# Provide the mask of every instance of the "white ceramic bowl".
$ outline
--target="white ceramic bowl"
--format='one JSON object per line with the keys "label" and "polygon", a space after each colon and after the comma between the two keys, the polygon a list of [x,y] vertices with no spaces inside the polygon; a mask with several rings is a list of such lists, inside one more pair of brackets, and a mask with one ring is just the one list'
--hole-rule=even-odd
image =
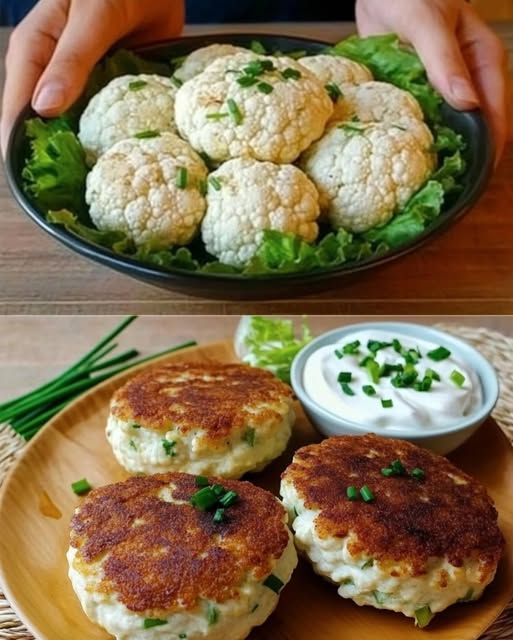
{"label": "white ceramic bowl", "polygon": [[[491,413],[497,401],[499,393],[499,385],[497,375],[491,364],[473,347],[449,334],[426,325],[393,322],[373,322],[348,325],[323,334],[317,337],[299,352],[293,362],[291,373],[291,384],[305,411],[316,428],[325,436],[344,435],[359,435],[373,431],[383,436],[400,438],[430,449],[440,454],[446,454],[458,447],[476,431]],[[322,347],[336,343],[345,337],[362,330],[386,331],[392,334],[400,334],[442,345],[450,349],[452,353],[466,363],[476,374],[480,382],[482,393],[482,400],[478,407],[459,421],[445,426],[441,424],[437,429],[422,430],[414,425],[409,429],[401,428],[400,432],[377,429],[349,420],[327,410],[315,402],[305,391],[303,383],[303,372],[305,364],[310,355]]]}

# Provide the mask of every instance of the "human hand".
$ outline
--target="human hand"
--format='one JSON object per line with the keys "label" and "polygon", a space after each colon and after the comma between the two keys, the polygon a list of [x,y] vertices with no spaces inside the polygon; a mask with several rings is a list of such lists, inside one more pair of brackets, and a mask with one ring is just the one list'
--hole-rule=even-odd
{"label": "human hand", "polygon": [[412,44],[425,65],[431,83],[454,108],[462,110],[481,106],[491,126],[495,147],[496,163],[501,156],[507,136],[506,95],[505,81],[506,53],[501,41],[479,17],[471,6],[463,0],[358,0],[356,7],[358,30],[361,35],[370,35],[394,31],[404,41]]}
{"label": "human hand", "polygon": [[94,65],[114,43],[133,46],[178,35],[183,27],[184,17],[184,2],[179,0],[144,2],[137,0],[41,0],[13,32],[6,57],[6,78],[0,127],[2,150],[4,155],[9,132],[19,112],[29,101],[40,115],[47,117],[55,116],[66,110],[80,95]]}

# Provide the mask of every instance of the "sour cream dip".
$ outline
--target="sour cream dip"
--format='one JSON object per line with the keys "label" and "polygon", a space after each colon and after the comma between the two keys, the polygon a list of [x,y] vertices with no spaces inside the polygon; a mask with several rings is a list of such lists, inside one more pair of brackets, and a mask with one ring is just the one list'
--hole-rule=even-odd
{"label": "sour cream dip", "polygon": [[399,432],[417,428],[426,432],[455,424],[478,409],[483,401],[481,384],[477,375],[468,364],[441,343],[437,344],[398,333],[369,329],[347,334],[338,342],[322,347],[310,354],[304,365],[302,379],[304,391],[311,400],[330,413],[364,426]]}

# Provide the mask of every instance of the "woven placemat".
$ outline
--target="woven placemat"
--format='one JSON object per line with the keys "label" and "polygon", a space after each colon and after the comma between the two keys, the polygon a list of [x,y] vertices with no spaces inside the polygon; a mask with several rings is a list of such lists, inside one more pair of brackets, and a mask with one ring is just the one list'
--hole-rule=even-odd
{"label": "woven placemat", "polygon": [[[465,340],[477,348],[494,366],[500,378],[501,386],[500,399],[492,415],[509,439],[513,442],[513,339],[496,332],[483,328],[473,328],[450,324],[437,324],[435,326]],[[10,606],[4,595],[0,591],[0,640],[6,639],[13,640],[34,640],[34,636],[26,629]],[[0,427],[0,484],[10,467],[25,444],[24,440],[12,432],[8,426]],[[513,600],[491,627],[478,640],[513,640]]]}

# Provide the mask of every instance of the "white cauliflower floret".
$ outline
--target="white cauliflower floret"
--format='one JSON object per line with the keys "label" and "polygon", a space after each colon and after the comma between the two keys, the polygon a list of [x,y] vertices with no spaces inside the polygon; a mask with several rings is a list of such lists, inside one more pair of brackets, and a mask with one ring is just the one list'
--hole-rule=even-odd
{"label": "white cauliflower floret", "polygon": [[342,56],[331,55],[327,54],[319,54],[321,55],[307,56],[299,59],[298,62],[309,69],[323,84],[334,83],[340,87],[347,84],[356,85],[374,80],[372,74],[366,66]]}
{"label": "white cauliflower floret", "polygon": [[85,150],[88,163],[93,164],[99,156],[119,141],[130,137],[141,131],[152,130],[176,132],[174,120],[174,101],[177,88],[169,78],[157,75],[139,74],[141,75],[126,75],[114,79],[92,98],[81,116],[78,136]]}
{"label": "white cauliflower floret", "polygon": [[204,195],[207,174],[207,170],[202,160],[187,143],[170,132],[142,138],[135,137],[118,142],[101,156],[87,177],[86,200],[90,208],[90,217],[99,230],[119,230],[125,232],[137,246],[146,243],[156,248],[188,244],[197,233],[205,211],[206,203]]}
{"label": "white cauliflower floret", "polygon": [[372,81],[355,86],[347,85],[343,87],[343,97],[338,100],[332,116],[332,120],[348,121],[356,119],[362,122],[392,122],[400,125],[404,119],[410,120],[415,119],[423,122],[423,113],[419,104],[413,95],[389,83]]}
{"label": "white cauliflower floret", "polygon": [[231,158],[248,156],[258,160],[285,163],[293,162],[312,142],[321,136],[333,109],[332,103],[322,85],[309,70],[290,58],[258,56],[249,52],[224,57],[215,61],[202,73],[187,82],[178,90],[175,103],[175,117],[179,131],[197,151],[206,153],[210,158],[219,163]]}
{"label": "white cauliflower floret", "polygon": [[207,211],[202,224],[202,237],[208,251],[225,263],[236,266],[243,266],[255,253],[262,241],[264,230],[270,229],[297,234],[310,243],[316,239],[318,232],[316,221],[319,215],[318,194],[314,186],[304,173],[292,165],[280,165],[243,158],[228,161],[210,175],[207,199]]}
{"label": "white cauliflower floret", "polygon": [[219,58],[240,53],[248,53],[247,49],[229,44],[213,44],[201,48],[194,51],[187,56],[182,64],[176,71],[174,75],[184,83],[202,72],[213,62]]}
{"label": "white cauliflower floret", "polygon": [[434,168],[435,155],[421,145],[415,135],[399,126],[386,123],[363,124],[350,122],[336,124],[303,155],[301,162],[303,169],[316,185],[320,195],[321,208],[334,228],[342,228],[351,232],[362,232],[387,222],[425,182]]}

